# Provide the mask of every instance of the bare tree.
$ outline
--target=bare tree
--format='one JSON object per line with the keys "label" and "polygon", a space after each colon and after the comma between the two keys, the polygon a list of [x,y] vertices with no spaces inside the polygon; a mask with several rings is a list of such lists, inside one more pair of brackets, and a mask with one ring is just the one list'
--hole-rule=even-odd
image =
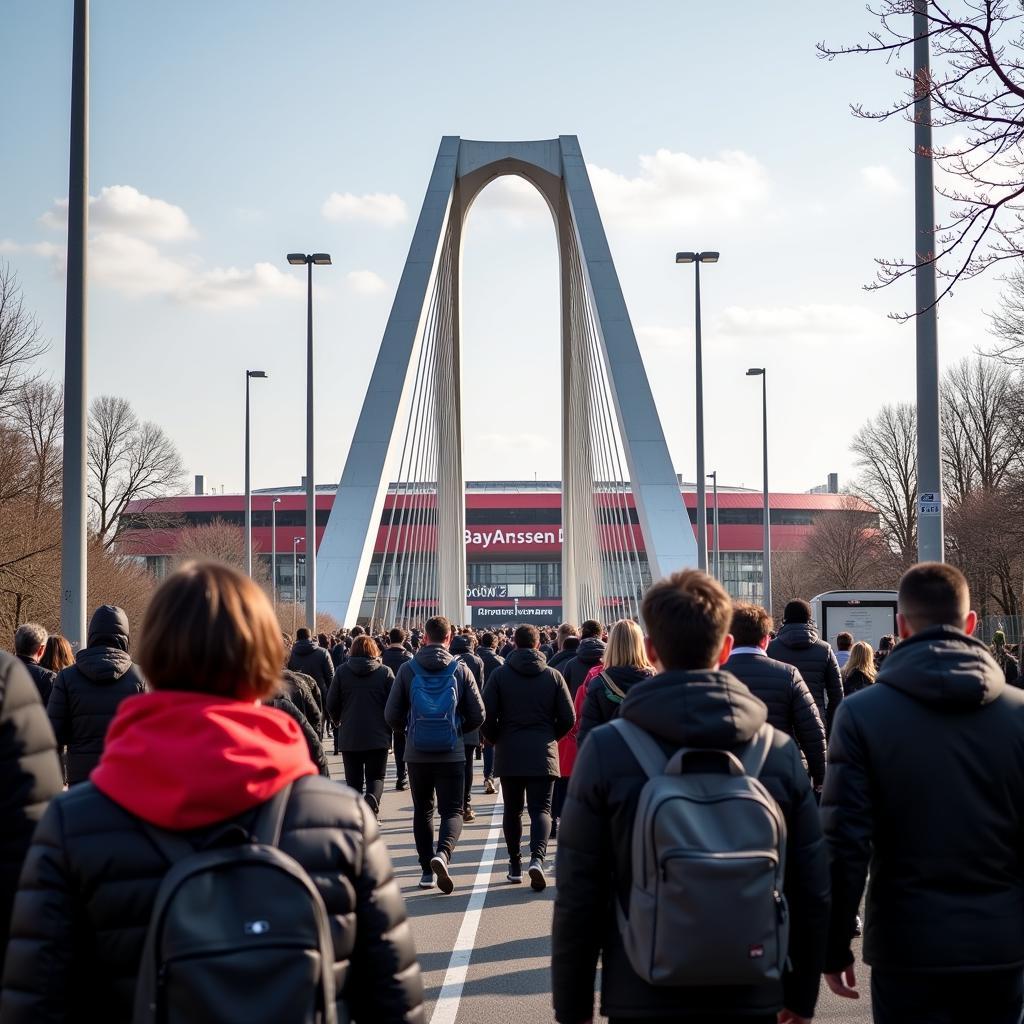
{"label": "bare tree", "polygon": [[175,445],[159,426],[151,422],[141,422],[127,400],[112,396],[101,396],[91,403],[89,420],[88,455],[90,481],[89,498],[94,507],[95,532],[103,546],[110,548],[122,530],[122,517],[129,502],[163,496],[178,490],[183,486],[184,465]]}
{"label": "bare tree", "polygon": [[22,290],[18,282],[16,274],[8,262],[0,260],[0,413],[5,410],[19,390],[36,376],[35,362],[46,350],[48,346],[42,336],[39,323],[34,314],[25,307]]}
{"label": "bare tree", "polygon": [[806,551],[807,560],[825,589],[869,589],[893,583],[896,572],[893,558],[875,521],[873,513],[858,499],[851,496],[843,501],[841,509],[818,517],[808,540]]}
{"label": "bare tree", "polygon": [[855,485],[855,492],[878,510],[883,534],[904,565],[909,565],[915,560],[917,544],[917,427],[915,406],[909,403],[885,406],[857,432],[850,446],[861,474]]}
{"label": "bare tree", "polygon": [[[1015,0],[929,0],[924,6],[932,58],[930,76],[916,75],[913,65],[900,67],[895,74],[905,84],[901,95],[884,109],[869,110],[856,103],[852,108],[856,116],[882,121],[899,116],[914,121],[914,99],[927,94],[931,102],[933,128],[949,130],[950,144],[933,148],[932,154],[940,172],[936,189],[948,204],[944,222],[937,225],[935,250],[929,256],[943,282],[936,302],[947,296],[959,280],[974,277],[995,264],[1024,256],[1024,160],[1021,155],[1024,138],[1024,33],[1019,22],[1021,5]],[[837,47],[819,43],[818,54],[829,59],[846,54],[881,54],[889,61],[911,57],[916,36],[913,27],[914,0],[879,0],[867,9],[880,25],[864,42]],[[878,273],[873,288],[886,286],[914,272],[916,263],[905,258],[877,259]],[[893,314],[900,320],[913,314]]]}
{"label": "bare tree", "polygon": [[36,380],[22,388],[11,412],[11,419],[30,448],[32,457],[31,477],[34,505],[38,511],[44,500],[58,501],[61,473],[61,447],[63,423],[63,394],[61,388],[50,381]]}

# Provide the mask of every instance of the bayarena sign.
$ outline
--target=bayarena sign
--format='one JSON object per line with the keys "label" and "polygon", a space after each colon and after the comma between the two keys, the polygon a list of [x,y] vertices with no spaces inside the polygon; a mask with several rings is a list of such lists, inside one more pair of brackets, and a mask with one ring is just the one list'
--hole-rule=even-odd
{"label": "bayarena sign", "polygon": [[552,549],[560,549],[564,538],[563,529],[527,531],[517,530],[504,530],[498,527],[477,530],[465,529],[465,546],[468,551],[496,551]]}

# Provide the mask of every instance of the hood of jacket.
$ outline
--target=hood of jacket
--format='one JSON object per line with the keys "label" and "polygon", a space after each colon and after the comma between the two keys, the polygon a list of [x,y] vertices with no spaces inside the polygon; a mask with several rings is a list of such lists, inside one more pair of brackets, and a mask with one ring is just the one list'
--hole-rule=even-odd
{"label": "hood of jacket", "polygon": [[75,657],[75,665],[84,676],[93,682],[101,684],[115,682],[124,676],[131,668],[133,664],[131,656],[124,650],[115,647],[91,645],[79,651]]}
{"label": "hood of jacket", "polygon": [[737,746],[750,740],[767,719],[767,708],[746,686],[727,671],[719,670],[667,671],[634,684],[621,706],[620,715],[653,735],[679,746],[723,749]]}
{"label": "hood of jacket", "polygon": [[381,667],[382,663],[379,658],[371,658],[363,656],[350,656],[345,662],[345,668],[357,676],[367,676],[371,674]]}
{"label": "hood of jacket", "polygon": [[127,615],[121,608],[110,605],[102,605],[96,609],[91,617],[87,633],[87,647],[113,647],[128,653],[130,647],[130,633]]}
{"label": "hood of jacket", "polygon": [[472,642],[470,637],[463,635],[457,635],[452,640],[449,649],[452,655],[472,653]]}
{"label": "hood of jacket", "polygon": [[309,639],[297,640],[292,647],[292,653],[302,656],[310,655],[315,649],[319,649],[319,642],[315,639]]}
{"label": "hood of jacket", "polygon": [[432,673],[438,672],[452,661],[452,655],[447,648],[440,644],[426,644],[418,649],[414,656],[415,661],[425,670]]}
{"label": "hood of jacket", "polygon": [[544,654],[539,649],[517,648],[509,654],[505,660],[505,665],[519,674],[533,676],[541,674],[547,667],[547,660]]}
{"label": "hood of jacket", "polygon": [[924,703],[955,711],[975,708],[995,700],[1006,686],[1005,675],[983,642],[953,627],[937,626],[924,630],[901,642],[887,655],[876,679],[876,683],[883,683]]}
{"label": "hood of jacket", "polygon": [[129,812],[159,827],[179,831],[203,827],[235,816],[263,802],[300,776],[317,774],[299,725],[285,713],[271,707],[202,694],[174,691],[159,691],[124,699],[110,725],[100,763],[89,777],[99,790]]}
{"label": "hood of jacket", "polygon": [[808,649],[819,641],[819,636],[815,623],[791,623],[782,625],[776,638],[783,645],[791,649]]}
{"label": "hood of jacket", "polygon": [[581,641],[577,650],[576,655],[580,662],[589,666],[593,666],[603,660],[606,644],[598,638],[591,637]]}

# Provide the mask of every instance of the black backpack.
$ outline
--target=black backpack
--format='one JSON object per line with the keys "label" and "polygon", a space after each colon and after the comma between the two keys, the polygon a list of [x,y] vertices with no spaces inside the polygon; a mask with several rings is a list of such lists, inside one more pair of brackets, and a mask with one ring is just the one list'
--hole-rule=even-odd
{"label": "black backpack", "polygon": [[145,942],[135,996],[133,1024],[213,1024],[229,1019],[254,1024],[340,1024],[335,1003],[333,945],[326,909],[321,896],[302,865],[277,849],[291,784],[260,807],[248,835],[233,826],[220,835],[245,837],[231,844],[198,850],[185,837],[143,823],[147,835],[171,865],[158,890]]}

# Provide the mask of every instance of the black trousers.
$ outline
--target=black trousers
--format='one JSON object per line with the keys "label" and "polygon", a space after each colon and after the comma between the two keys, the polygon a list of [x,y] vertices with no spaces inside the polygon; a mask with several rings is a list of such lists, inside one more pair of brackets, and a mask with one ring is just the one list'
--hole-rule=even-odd
{"label": "black trousers", "polygon": [[357,791],[364,794],[375,811],[379,809],[382,796],[387,765],[388,748],[360,751],[344,751],[342,755],[346,784]]}
{"label": "black trousers", "polygon": [[562,811],[567,793],[569,781],[569,777],[560,777],[555,780],[554,787],[552,809],[552,818],[557,819],[561,818]]}
{"label": "black trousers", "polygon": [[871,978],[872,1011],[875,1024],[1019,1024],[1024,1010],[1024,973],[1021,969],[962,973],[920,973],[889,971],[874,969]]}
{"label": "black trousers", "polygon": [[[407,767],[413,806],[413,832],[419,861],[423,871],[428,872],[435,852],[444,852],[450,861],[463,827],[463,798],[465,779],[465,761],[442,763],[410,762]],[[434,844],[433,816],[435,805],[435,792],[440,820],[440,826],[436,850]]]}
{"label": "black trousers", "polygon": [[404,732],[395,732],[393,735],[393,746],[397,777],[397,781],[402,781],[406,779],[407,774],[405,760],[406,736]]}
{"label": "black trousers", "polygon": [[553,777],[540,776],[532,777],[503,777],[501,779],[502,794],[504,802],[503,830],[510,859],[519,859],[522,836],[522,814],[525,802],[530,818],[530,855],[541,859],[545,857],[551,830],[551,813],[552,794],[555,781]]}
{"label": "black trousers", "polygon": [[474,777],[474,762],[476,745],[465,745],[465,775],[463,799],[463,805],[464,809],[468,809],[471,804],[471,794]]}

